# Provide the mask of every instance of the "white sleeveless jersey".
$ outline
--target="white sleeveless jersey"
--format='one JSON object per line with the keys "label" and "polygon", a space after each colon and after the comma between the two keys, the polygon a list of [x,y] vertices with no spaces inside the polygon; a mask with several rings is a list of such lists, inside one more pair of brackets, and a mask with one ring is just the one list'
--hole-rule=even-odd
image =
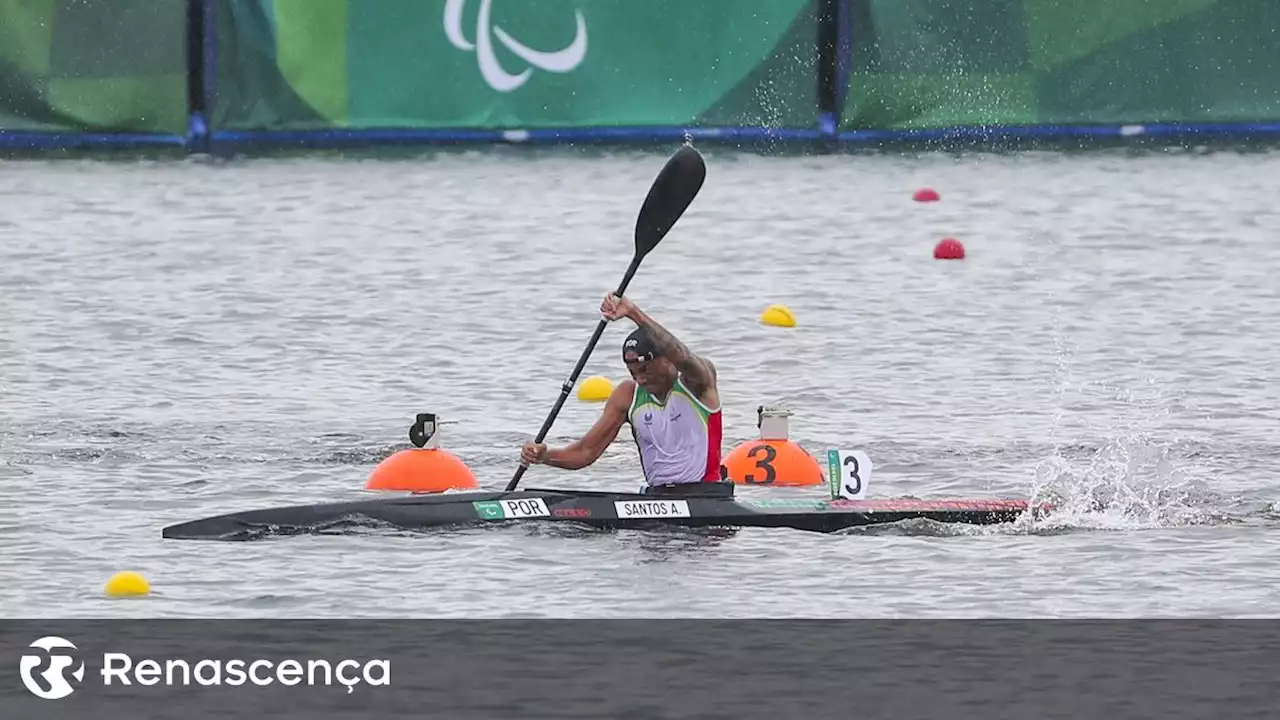
{"label": "white sleeveless jersey", "polygon": [[721,451],[721,408],[706,408],[678,377],[664,404],[637,383],[628,416],[638,449],[646,481],[649,486],[718,481]]}

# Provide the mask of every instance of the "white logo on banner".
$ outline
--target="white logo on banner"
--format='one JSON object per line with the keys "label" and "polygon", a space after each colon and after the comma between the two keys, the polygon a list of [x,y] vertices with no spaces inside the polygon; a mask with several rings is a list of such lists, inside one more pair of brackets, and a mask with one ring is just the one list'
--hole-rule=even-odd
{"label": "white logo on banner", "polygon": [[[445,33],[452,44],[462,51],[475,51],[482,76],[491,88],[499,92],[510,92],[522,86],[531,76],[534,68],[557,73],[569,73],[581,64],[587,52],[587,32],[585,20],[580,10],[575,10],[576,28],[574,40],[569,46],[557,51],[541,51],[533,49],[515,39],[500,27],[492,26],[490,20],[492,0],[481,0],[477,22],[474,44],[465,37],[462,25],[462,16],[467,0],[447,0],[443,18]],[[516,74],[509,73],[501,65],[494,51],[493,40],[494,36],[504,46],[531,66]]]}
{"label": "white logo on banner", "polygon": [[[193,662],[183,659],[144,659],[137,661],[127,653],[108,652],[103,654],[99,672],[103,685],[186,686],[194,683],[203,686],[240,686],[249,683],[262,687],[276,683],[293,686],[304,683],[309,686],[340,684],[350,695],[361,682],[374,686],[390,686],[390,660],[374,659],[363,663],[347,658],[335,664],[323,659],[302,660],[286,659],[278,663],[264,659],[248,661],[241,659],[221,660],[203,659]],[[69,674],[80,684],[84,682],[85,663],[76,659],[77,646],[61,637],[47,636],[32,642],[29,647],[45,651],[41,654],[22,655],[19,667],[22,682],[30,692],[40,698],[54,700],[70,696],[77,689],[67,680],[68,670],[76,666]],[[36,672],[44,664],[50,665],[46,670]],[[63,651],[55,655],[55,648]]]}
{"label": "white logo on banner", "polygon": [[[59,699],[69,696],[75,689],[66,678],[66,670],[70,669],[75,662],[75,657],[65,654],[53,654],[54,648],[78,650],[74,644],[60,637],[54,636],[45,636],[31,643],[29,647],[35,648],[45,651],[44,655],[23,655],[20,660],[20,672],[23,683],[30,692],[43,699]],[[36,681],[35,669],[48,660],[50,667],[38,674],[48,686],[47,690]],[[85,663],[81,662],[71,674],[78,682],[83,681]]]}

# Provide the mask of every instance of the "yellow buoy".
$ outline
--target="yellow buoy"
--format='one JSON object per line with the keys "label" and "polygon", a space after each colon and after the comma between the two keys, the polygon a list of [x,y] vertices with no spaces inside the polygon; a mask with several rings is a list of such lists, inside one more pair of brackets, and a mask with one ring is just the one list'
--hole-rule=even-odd
{"label": "yellow buoy", "polygon": [[767,307],[763,312],[760,318],[760,322],[766,325],[778,327],[794,327],[796,323],[795,317],[791,310],[783,305],[775,304]]}
{"label": "yellow buoy", "polygon": [[139,596],[148,594],[150,590],[149,582],[137,572],[125,571],[114,574],[106,583],[105,591],[108,596],[117,597]]}
{"label": "yellow buoy", "polygon": [[614,388],[611,382],[608,378],[601,376],[592,376],[583,381],[579,387],[578,392],[578,399],[585,402],[604,402],[609,398]]}

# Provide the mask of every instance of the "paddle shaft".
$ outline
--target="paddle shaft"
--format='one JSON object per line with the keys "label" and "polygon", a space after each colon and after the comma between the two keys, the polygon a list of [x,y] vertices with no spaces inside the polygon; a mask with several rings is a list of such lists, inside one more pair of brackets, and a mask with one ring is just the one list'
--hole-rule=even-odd
{"label": "paddle shaft", "polygon": [[[545,420],[534,441],[536,443],[542,443],[563,406],[590,356],[610,321],[602,317],[590,340],[569,377],[564,381],[559,397]],[[633,259],[621,283],[615,293],[618,297],[622,296],[638,268],[644,256],[637,254]],[[505,488],[507,492],[514,491],[529,466],[521,464]]]}

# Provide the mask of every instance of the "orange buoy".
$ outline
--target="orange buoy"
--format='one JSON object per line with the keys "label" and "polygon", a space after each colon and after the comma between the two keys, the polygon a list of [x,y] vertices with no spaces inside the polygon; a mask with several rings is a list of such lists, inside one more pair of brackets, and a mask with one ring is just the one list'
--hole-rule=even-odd
{"label": "orange buoy", "polygon": [[474,489],[478,487],[475,477],[470,468],[457,457],[439,447],[436,416],[430,412],[417,415],[417,420],[409,432],[411,440],[416,447],[399,451],[379,463],[371,473],[365,486],[368,490],[391,491],[404,491],[418,493],[434,493],[454,489]]}
{"label": "orange buoy", "polygon": [[442,449],[410,448],[397,452],[377,465],[370,475],[365,488],[371,490],[428,493],[441,492],[452,489],[477,489],[477,482],[470,468],[457,457]]}
{"label": "orange buoy", "polygon": [[778,408],[766,408],[762,406],[757,409],[760,438],[741,443],[731,451],[722,463],[728,479],[737,484],[797,487],[823,485],[826,481],[821,464],[799,444],[789,439],[789,411]]}

